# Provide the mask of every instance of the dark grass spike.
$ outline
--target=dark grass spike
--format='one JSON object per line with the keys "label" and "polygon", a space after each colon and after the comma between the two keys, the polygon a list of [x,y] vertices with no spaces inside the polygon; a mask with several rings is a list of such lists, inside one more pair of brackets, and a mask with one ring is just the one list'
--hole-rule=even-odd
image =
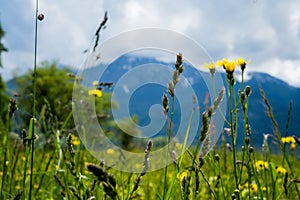
{"label": "dark grass spike", "polygon": [[149,160],[150,152],[151,148],[153,144],[151,140],[149,140],[147,144],[147,146],[145,150],[145,155],[143,164],[144,166],[141,173],[139,174],[135,180],[134,186],[130,194],[128,199],[132,199],[131,198],[134,192],[138,189],[142,178],[146,173],[150,166]]}
{"label": "dark grass spike", "polygon": [[100,24],[100,25],[95,34],[96,39],[95,42],[93,49],[94,53],[95,51],[95,50],[98,45],[99,40],[100,36],[100,32],[102,28],[103,30],[105,27],[105,25],[108,19],[107,12],[107,10],[104,15],[104,17],[101,23]]}
{"label": "dark grass spike", "polygon": [[293,105],[292,99],[291,101],[290,99],[289,109],[288,110],[286,124],[285,137],[289,136],[288,135],[289,126],[291,113]]}
{"label": "dark grass spike", "polygon": [[190,191],[190,183],[191,177],[188,175],[184,177],[181,182],[182,186],[183,198],[184,200],[188,200],[189,199]]}
{"label": "dark grass spike", "polygon": [[108,195],[111,199],[115,199],[117,198],[117,194],[116,190],[109,184],[104,182],[101,184],[103,185],[103,189],[106,195]]}
{"label": "dark grass spike", "polygon": [[70,184],[68,187],[75,197],[79,200],[81,200],[81,198],[77,190],[74,186],[70,186]]}
{"label": "dark grass spike", "polygon": [[[271,119],[273,126],[274,126],[275,136],[279,143],[280,143],[281,139],[281,132],[280,134],[279,126],[274,116],[271,105],[270,104],[264,91],[262,87],[260,87],[260,92],[266,106],[266,112],[267,116]],[[281,143],[280,146],[282,149]]]}
{"label": "dark grass spike", "polygon": [[105,182],[107,180],[106,178],[106,174],[102,167],[98,166],[94,164],[88,164],[87,166],[87,170],[91,172],[94,176],[96,176],[99,181],[101,182]]}
{"label": "dark grass spike", "polygon": [[283,183],[284,189],[284,191],[287,198],[288,195],[288,186],[287,188],[288,180],[288,173],[289,172],[285,173],[284,180],[284,185]]}
{"label": "dark grass spike", "polygon": [[13,199],[14,200],[21,200],[24,193],[23,189],[22,191],[21,189],[20,192],[19,190]]}
{"label": "dark grass spike", "polygon": [[63,183],[56,173],[55,172],[54,177],[59,186],[64,190],[65,190],[65,187]]}

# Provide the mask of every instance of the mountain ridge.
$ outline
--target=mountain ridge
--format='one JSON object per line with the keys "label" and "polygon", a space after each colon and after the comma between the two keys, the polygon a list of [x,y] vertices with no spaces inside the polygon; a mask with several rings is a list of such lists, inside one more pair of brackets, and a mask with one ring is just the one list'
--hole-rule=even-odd
{"label": "mountain ridge", "polygon": [[[298,103],[300,99],[300,88],[292,86],[285,82],[266,73],[256,72],[250,72],[247,74],[251,77],[245,81],[244,85],[250,85],[252,92],[249,98],[249,112],[248,114],[252,132],[252,136],[255,142],[255,146],[259,146],[262,144],[263,134],[273,132],[272,124],[271,121],[266,114],[264,102],[260,94],[260,87],[264,90],[273,110],[274,115],[278,122],[281,133],[285,135],[286,129],[286,122],[288,115],[287,113],[290,105],[290,100],[294,103],[293,106],[289,127],[289,135],[295,135],[299,137],[300,123],[300,105]],[[99,81],[116,83],[125,73],[140,65],[151,63],[156,63],[171,66],[175,64],[161,62],[151,58],[134,58],[126,56],[123,56],[111,63]],[[156,86],[156,87],[146,89],[145,91],[139,90],[140,95],[136,94],[133,99],[136,101],[130,103],[130,115],[138,115],[140,125],[145,125],[149,123],[148,111],[145,117],[145,105],[148,109],[153,104],[161,104],[161,94],[166,93],[166,88]],[[195,91],[206,91],[204,82],[199,77],[197,70],[185,63],[185,70],[182,74],[188,74],[193,80],[192,86],[195,88]],[[7,82],[7,86],[8,90],[13,91],[13,85],[14,79]],[[203,93],[198,95],[199,101],[197,102],[204,102],[205,97],[205,93]],[[146,94],[154,94],[153,92],[160,92],[152,96],[156,99],[149,98]],[[221,73],[224,83],[226,79],[226,73]],[[237,80],[235,87],[238,91],[240,84]],[[201,72],[205,76],[210,76],[209,72]],[[242,137],[239,137],[237,142],[242,143]],[[91,73],[95,73],[94,69],[86,69],[91,71]],[[239,129],[238,135],[243,135],[241,130]],[[240,123],[238,127],[242,127],[242,123]],[[174,122],[178,121],[175,116]],[[176,125],[173,130],[176,130]]]}

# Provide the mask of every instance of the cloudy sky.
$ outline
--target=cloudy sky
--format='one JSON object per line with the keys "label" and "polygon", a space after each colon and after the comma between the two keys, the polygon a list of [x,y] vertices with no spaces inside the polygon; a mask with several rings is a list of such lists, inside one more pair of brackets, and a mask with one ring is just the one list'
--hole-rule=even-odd
{"label": "cloudy sky", "polygon": [[[38,24],[38,62],[45,61],[55,61],[75,68],[80,66],[85,57],[84,50],[89,47],[94,34],[107,9],[109,19],[107,27],[102,34],[102,41],[124,32],[140,28],[152,27],[169,29],[184,34],[203,46],[213,59],[217,60],[226,57],[235,59],[240,56],[252,61],[248,67],[248,71],[255,71],[266,72],[283,80],[294,86],[300,87],[300,1],[296,0],[275,1],[271,0],[245,0],[241,1],[233,0],[188,1],[160,0],[147,1],[127,0],[122,1],[114,0],[44,0],[39,2],[39,11],[45,15],[45,19]],[[4,67],[0,72],[6,80],[17,74],[21,74],[33,66],[35,11],[35,1],[13,0],[0,0],[0,17],[2,26],[6,33],[5,37],[2,41],[10,51],[2,55],[2,60]]]}

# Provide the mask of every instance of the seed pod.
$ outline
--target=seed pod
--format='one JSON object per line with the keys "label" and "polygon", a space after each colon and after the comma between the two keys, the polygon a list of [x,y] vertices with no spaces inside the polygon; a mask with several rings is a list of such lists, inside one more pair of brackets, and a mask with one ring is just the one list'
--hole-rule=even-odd
{"label": "seed pod", "polygon": [[164,113],[167,113],[169,109],[168,100],[168,98],[166,94],[164,94],[162,99],[162,103],[164,111]]}
{"label": "seed pod", "polygon": [[245,94],[248,96],[250,95],[252,91],[250,86],[246,86],[245,90]]}
{"label": "seed pod", "polygon": [[219,154],[216,154],[215,156],[215,160],[218,161],[220,160],[220,158]]}
{"label": "seed pod", "polygon": [[40,13],[40,15],[39,13],[37,17],[39,21],[42,21],[44,18],[44,14]]}

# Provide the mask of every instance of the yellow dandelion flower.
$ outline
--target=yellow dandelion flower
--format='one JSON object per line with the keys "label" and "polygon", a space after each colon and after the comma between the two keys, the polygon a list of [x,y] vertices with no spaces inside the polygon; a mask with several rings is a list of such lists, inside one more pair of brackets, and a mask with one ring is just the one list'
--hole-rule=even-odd
{"label": "yellow dandelion flower", "polygon": [[257,193],[258,189],[258,188],[257,184],[253,183],[252,183],[250,187],[253,192],[256,193]]}
{"label": "yellow dandelion flower", "polygon": [[175,144],[176,148],[181,149],[183,145],[181,143],[177,143]]}
{"label": "yellow dandelion flower", "polygon": [[204,67],[209,69],[211,74],[213,75],[215,73],[216,65],[214,63],[210,62],[211,63],[204,63]]}
{"label": "yellow dandelion flower", "polygon": [[216,62],[216,65],[222,67],[223,67],[223,62],[224,61],[220,60]]}
{"label": "yellow dandelion flower", "polygon": [[232,61],[229,62],[224,65],[225,68],[227,73],[233,73],[235,69],[236,65],[236,62],[232,60]]}
{"label": "yellow dandelion flower", "polygon": [[78,137],[74,135],[72,135],[72,143],[75,147],[76,146],[80,145],[80,141]]}
{"label": "yellow dandelion flower", "polygon": [[247,64],[243,58],[241,57],[240,56],[237,60],[238,65],[240,65]]}
{"label": "yellow dandelion flower", "polygon": [[106,153],[109,154],[114,154],[115,152],[115,150],[111,148],[110,148],[106,150]]}
{"label": "yellow dandelion flower", "polygon": [[225,58],[222,60],[220,60],[215,63],[217,64],[215,65],[220,66],[225,68],[225,64],[226,65],[230,62]]}
{"label": "yellow dandelion flower", "polygon": [[262,187],[262,191],[265,192],[267,191],[267,189],[264,185],[264,187]]}
{"label": "yellow dandelion flower", "polygon": [[179,178],[181,182],[188,174],[188,171],[184,171],[179,175],[178,173],[177,178]]}
{"label": "yellow dandelion flower", "polygon": [[276,168],[276,172],[280,175],[285,175],[287,172],[288,171],[284,168],[280,166],[279,166]]}
{"label": "yellow dandelion flower", "polygon": [[246,66],[249,62],[248,60],[247,62],[241,57],[240,56],[237,60],[237,63],[241,68],[243,71],[246,67]]}
{"label": "yellow dandelion flower", "polygon": [[229,61],[225,58],[222,60],[220,60],[216,62],[216,65],[219,66],[223,66],[223,67],[226,71],[228,73],[232,74],[234,71],[237,64],[237,62],[233,60]]}
{"label": "yellow dandelion flower", "polygon": [[257,160],[259,161],[256,161],[255,165],[257,170],[261,170],[268,169],[269,164],[267,163],[269,162],[265,162],[261,160]]}
{"label": "yellow dandelion flower", "polygon": [[281,140],[282,143],[296,143],[296,141],[294,137],[290,136],[286,137],[282,137]]}
{"label": "yellow dandelion flower", "polygon": [[281,142],[284,143],[282,144],[287,143],[287,141],[286,137],[282,137],[281,140]]}
{"label": "yellow dandelion flower", "polygon": [[102,91],[97,89],[91,89],[93,90],[89,90],[88,93],[89,95],[93,95],[99,97],[103,96],[102,95]]}
{"label": "yellow dandelion flower", "polygon": [[93,81],[92,85],[93,83],[93,86],[98,86],[99,85],[99,81]]}
{"label": "yellow dandelion flower", "polygon": [[210,62],[208,63],[204,63],[203,67],[204,66],[206,68],[211,69],[215,69],[216,67],[216,65],[214,63]]}
{"label": "yellow dandelion flower", "polygon": [[290,136],[289,139],[290,143],[296,143],[296,141],[294,137]]}
{"label": "yellow dandelion flower", "polygon": [[290,150],[295,150],[296,146],[296,143],[291,143],[290,146]]}

